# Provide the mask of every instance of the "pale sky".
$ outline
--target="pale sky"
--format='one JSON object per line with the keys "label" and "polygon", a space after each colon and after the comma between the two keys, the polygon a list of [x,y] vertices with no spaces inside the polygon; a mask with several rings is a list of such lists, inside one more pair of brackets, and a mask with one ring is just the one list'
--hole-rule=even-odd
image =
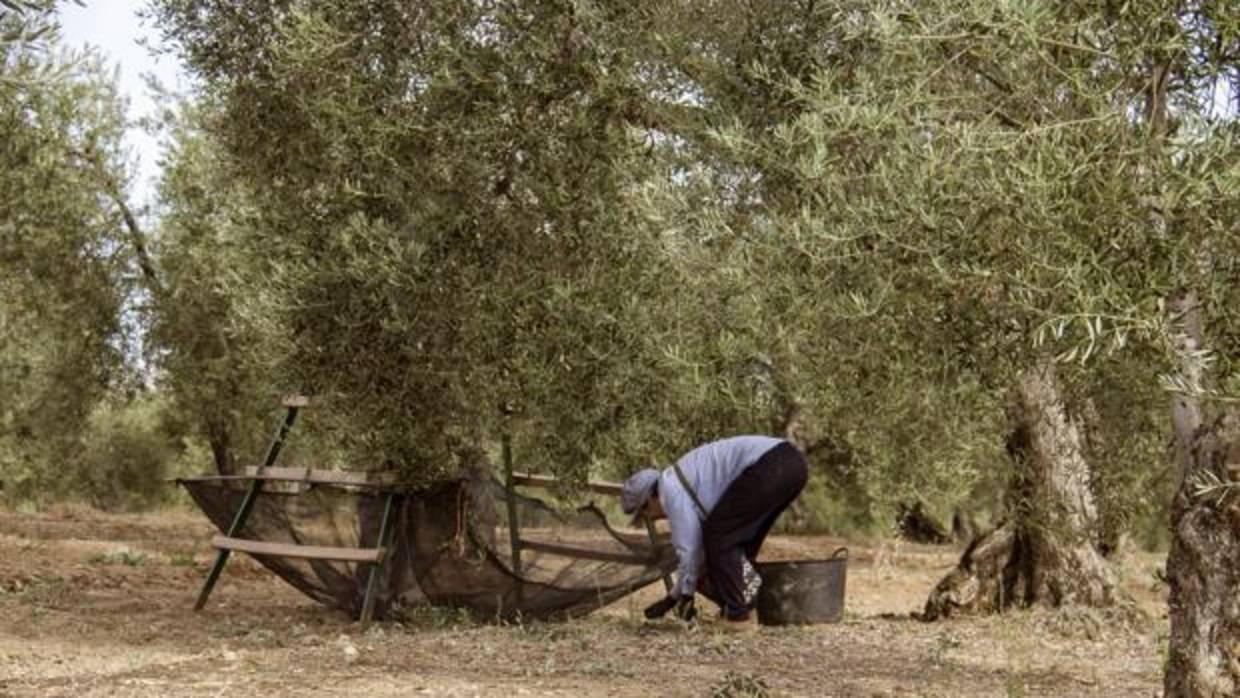
{"label": "pale sky", "polygon": [[[99,49],[109,64],[119,67],[119,91],[129,99],[128,117],[132,120],[155,114],[155,103],[144,82],[143,74],[153,74],[165,88],[184,89],[184,77],[174,58],[169,56],[154,57],[137,42],[145,37],[153,44],[158,44],[158,35],[151,26],[144,26],[137,13],[145,3],[139,0],[86,0],[84,8],[70,2],[58,3],[62,24],[62,39],[65,45],[77,48],[87,44]],[[159,146],[156,138],[133,126],[129,131],[126,138],[131,158],[138,164],[130,192],[138,208],[154,202],[155,181],[158,175]]]}

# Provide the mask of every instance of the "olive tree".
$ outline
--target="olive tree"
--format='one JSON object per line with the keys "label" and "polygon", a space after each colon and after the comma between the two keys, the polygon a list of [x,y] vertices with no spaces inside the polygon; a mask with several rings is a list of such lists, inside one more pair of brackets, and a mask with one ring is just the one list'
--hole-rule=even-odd
{"label": "olive tree", "polygon": [[232,287],[251,265],[235,241],[248,235],[243,231],[257,218],[248,191],[231,177],[226,158],[199,126],[211,105],[185,102],[168,110],[167,135],[159,192],[160,214],[152,256],[158,268],[147,314],[152,365],[157,368],[159,387],[173,398],[176,411],[188,420],[210,449],[216,471],[232,475],[246,457],[257,458],[268,431],[271,413],[278,408],[279,384],[263,374],[264,364],[258,333],[246,326],[236,310]]}
{"label": "olive tree", "polygon": [[232,241],[237,259],[227,291],[239,319],[270,352],[272,381],[312,393],[348,419],[339,432],[360,464],[401,467],[422,478],[443,474],[473,459],[503,430],[516,431],[523,458],[532,466],[581,477],[594,462],[630,463],[668,454],[686,432],[668,412],[670,377],[682,369],[658,339],[673,276],[659,236],[633,211],[643,183],[662,161],[641,121],[650,95],[637,58],[622,40],[624,26],[610,9],[570,2],[505,2],[371,3],[363,7],[310,2],[221,4],[171,0],[152,6],[162,28],[203,82],[203,96],[220,106],[204,129],[219,145],[232,177],[250,192],[255,215]]}
{"label": "olive tree", "polygon": [[[1091,380],[1094,390],[1122,390],[1142,400],[1130,408],[1148,414],[1160,376],[1183,363],[1175,414],[1183,475],[1168,571],[1173,581],[1173,653],[1167,690],[1177,695],[1212,695],[1233,692],[1234,614],[1223,600],[1234,597],[1231,559],[1237,531],[1226,515],[1225,428],[1210,429],[1193,402],[1216,396],[1201,361],[1210,331],[1228,337],[1234,283],[1225,260],[1235,256],[1233,125],[1208,121],[1199,99],[1204,79],[1235,80],[1235,18],[1212,2],[1127,5],[938,2],[828,4],[838,35],[823,44],[833,50],[855,46],[864,60],[823,61],[806,76],[756,58],[747,73],[790,107],[771,124],[737,119],[716,129],[720,151],[747,168],[761,216],[740,229],[823,261],[810,276],[822,302],[809,317],[842,317],[849,305],[878,310],[856,329],[883,328],[888,350],[903,345],[916,363],[952,377],[962,364],[1014,394],[1014,420],[1027,437],[1011,447],[1017,458],[1015,523],[969,551],[987,557],[991,577],[1016,580],[1020,592],[994,584],[999,600],[1107,603],[1114,597],[1100,542],[1094,477],[1084,455],[1109,448],[1087,438],[1089,401],[1068,402],[1058,363],[1117,363]],[[929,318],[955,328],[964,341],[954,346],[927,329]],[[1098,376],[1130,377],[1144,365],[1144,386],[1099,384]],[[1233,358],[1215,350],[1216,370],[1227,376]],[[1193,320],[1207,311],[1217,314],[1211,325]],[[844,290],[829,284],[847,278]]]}
{"label": "olive tree", "polygon": [[[91,408],[110,389],[123,385],[127,377],[122,349],[126,331],[121,312],[133,280],[123,212],[113,196],[126,171],[121,146],[124,113],[114,86],[97,58],[86,54],[63,62],[28,40],[0,42],[0,386],[7,398],[0,413],[0,462],[8,494],[23,498],[71,488],[62,467],[76,456]],[[0,33],[26,32],[8,12],[0,20]]]}

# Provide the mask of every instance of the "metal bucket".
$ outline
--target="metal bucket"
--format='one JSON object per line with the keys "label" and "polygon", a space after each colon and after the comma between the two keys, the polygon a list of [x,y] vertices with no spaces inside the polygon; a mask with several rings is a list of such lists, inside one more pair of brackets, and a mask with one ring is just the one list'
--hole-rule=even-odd
{"label": "metal bucket", "polygon": [[848,552],[846,548],[841,547],[834,552],[830,559],[758,563],[756,567],[763,580],[755,602],[759,623],[766,625],[829,623],[838,622],[843,616]]}

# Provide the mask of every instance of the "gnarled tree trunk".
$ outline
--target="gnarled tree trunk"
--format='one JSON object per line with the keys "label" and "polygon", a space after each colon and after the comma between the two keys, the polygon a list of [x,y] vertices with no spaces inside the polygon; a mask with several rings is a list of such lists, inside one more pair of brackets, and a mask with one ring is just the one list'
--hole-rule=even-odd
{"label": "gnarled tree trunk", "polygon": [[1240,598],[1235,594],[1240,587],[1240,492],[1235,491],[1236,478],[1240,471],[1240,429],[1233,418],[1223,418],[1199,432],[1189,456],[1192,462],[1172,504],[1173,539],[1167,562],[1167,576],[1170,587],[1170,647],[1164,687],[1167,698],[1237,696],[1240,692]]}
{"label": "gnarled tree trunk", "polygon": [[971,542],[956,568],[940,581],[926,602],[923,619],[931,620],[959,613],[990,613],[1015,605],[1026,606],[1035,604],[1104,606],[1115,602],[1115,574],[1097,546],[1097,510],[1090,486],[1090,470],[1086,459],[1081,426],[1068,412],[1052,362],[1046,361],[1021,375],[1017,393],[1017,425],[1008,446],[1018,472],[1011,494],[1012,516],[1002,525]]}
{"label": "gnarled tree trunk", "polygon": [[223,419],[216,419],[206,418],[205,423],[205,428],[208,444],[211,450],[217,473],[221,475],[236,475],[235,459],[232,450],[231,433],[228,426]]}
{"label": "gnarled tree trunk", "polygon": [[[1205,426],[1203,411],[1194,394],[1176,394],[1171,407],[1180,482],[1171,511],[1172,541],[1167,563],[1171,631],[1164,687],[1167,698],[1198,698],[1240,695],[1240,555],[1240,422],[1234,414],[1222,417]],[[1167,307],[1177,328],[1176,349],[1181,361],[1180,376],[1185,386],[1193,390],[1204,385],[1205,368],[1197,295],[1187,290],[1172,297]]]}

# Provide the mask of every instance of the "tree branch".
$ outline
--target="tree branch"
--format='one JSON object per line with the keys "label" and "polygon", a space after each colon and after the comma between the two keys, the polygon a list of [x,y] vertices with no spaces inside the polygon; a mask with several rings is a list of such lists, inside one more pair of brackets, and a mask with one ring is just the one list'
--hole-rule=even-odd
{"label": "tree branch", "polygon": [[146,236],[125,198],[116,179],[108,173],[94,153],[70,149],[70,154],[90,165],[107,193],[119,210],[129,235],[129,240],[134,250],[135,259],[152,294],[158,295],[164,291],[146,244]]}

